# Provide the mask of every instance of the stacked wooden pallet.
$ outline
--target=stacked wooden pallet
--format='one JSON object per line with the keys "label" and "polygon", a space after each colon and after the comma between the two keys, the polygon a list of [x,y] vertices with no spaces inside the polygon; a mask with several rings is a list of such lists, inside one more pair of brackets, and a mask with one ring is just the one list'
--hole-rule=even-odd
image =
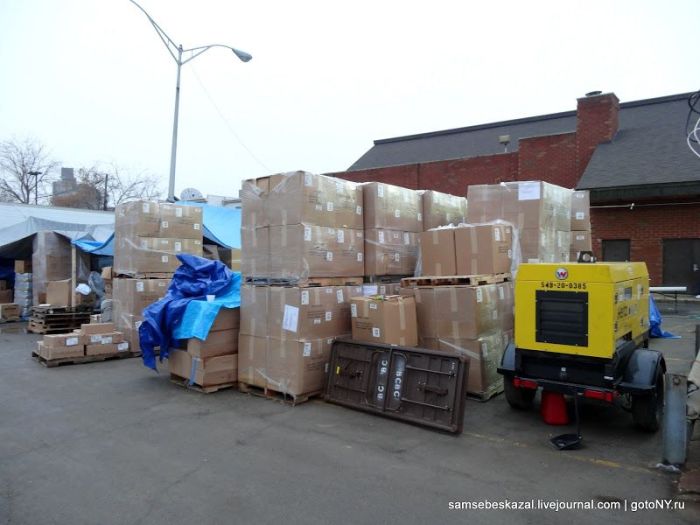
{"label": "stacked wooden pallet", "polygon": [[82,324],[88,324],[90,321],[91,310],[86,306],[68,307],[36,306],[32,308],[32,315],[29,321],[28,331],[39,334],[51,334],[72,332],[70,331],[80,328]]}

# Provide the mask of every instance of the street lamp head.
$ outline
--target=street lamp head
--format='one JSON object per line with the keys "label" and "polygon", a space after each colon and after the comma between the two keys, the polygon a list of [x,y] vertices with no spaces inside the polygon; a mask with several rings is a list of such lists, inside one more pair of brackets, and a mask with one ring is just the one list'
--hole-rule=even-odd
{"label": "street lamp head", "polygon": [[233,48],[231,48],[232,51],[241,61],[246,62],[250,61],[253,57],[249,53]]}

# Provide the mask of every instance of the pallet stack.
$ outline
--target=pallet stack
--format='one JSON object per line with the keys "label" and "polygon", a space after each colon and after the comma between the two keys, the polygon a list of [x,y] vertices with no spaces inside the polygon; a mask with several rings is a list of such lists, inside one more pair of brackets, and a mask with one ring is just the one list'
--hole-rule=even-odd
{"label": "pallet stack", "polygon": [[68,364],[78,364],[119,358],[130,357],[129,346],[128,342],[124,341],[123,334],[116,330],[113,323],[84,323],[80,328],[65,334],[46,334],[41,341],[37,342],[37,351],[32,354],[40,363],[48,367],[53,367]]}
{"label": "pallet stack", "polygon": [[245,182],[241,193],[243,254],[242,269],[246,284],[241,291],[241,323],[239,347],[239,387],[242,391],[288,398],[298,403],[322,392],[333,337],[350,334],[350,296],[361,294],[364,269],[364,249],[362,187],[351,182],[304,172],[296,172]]}
{"label": "pallet stack", "polygon": [[138,329],[143,319],[142,314],[144,308],[165,295],[172,275],[179,265],[176,255],[182,252],[202,256],[202,208],[144,201],[135,201],[118,205],[115,211],[115,240],[112,288],[113,300],[113,318],[118,330],[122,331],[135,353],[140,352],[138,341]]}
{"label": "pallet stack", "polygon": [[70,332],[90,322],[91,311],[90,307],[82,305],[77,307],[42,305],[32,307],[32,314],[29,320],[28,326],[28,330],[33,333],[40,334],[62,334]]}
{"label": "pallet stack", "polygon": [[33,305],[33,288],[32,261],[31,260],[16,260],[14,268],[15,273],[14,294],[14,302],[20,309],[20,318],[25,319],[31,315],[31,309]]}

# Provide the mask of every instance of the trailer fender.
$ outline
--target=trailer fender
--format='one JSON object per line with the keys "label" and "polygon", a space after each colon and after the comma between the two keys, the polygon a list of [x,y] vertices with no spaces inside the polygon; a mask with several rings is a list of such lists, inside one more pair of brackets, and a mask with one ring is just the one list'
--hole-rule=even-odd
{"label": "trailer fender", "polygon": [[515,375],[516,369],[516,350],[514,342],[510,341],[506,347],[503,354],[500,367],[497,369],[498,373],[499,373],[505,376],[510,376]]}
{"label": "trailer fender", "polygon": [[653,350],[638,348],[630,357],[623,375],[623,380],[619,386],[621,391],[633,393],[641,393],[652,390],[656,385],[657,373],[665,374],[666,368],[664,358],[660,352]]}

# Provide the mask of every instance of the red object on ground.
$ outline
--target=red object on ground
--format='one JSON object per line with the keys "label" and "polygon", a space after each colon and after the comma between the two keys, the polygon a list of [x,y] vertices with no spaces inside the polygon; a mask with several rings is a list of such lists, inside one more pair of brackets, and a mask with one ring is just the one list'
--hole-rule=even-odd
{"label": "red object on ground", "polygon": [[541,417],[546,424],[553,425],[567,425],[569,422],[565,398],[563,394],[556,392],[542,390],[541,411]]}

